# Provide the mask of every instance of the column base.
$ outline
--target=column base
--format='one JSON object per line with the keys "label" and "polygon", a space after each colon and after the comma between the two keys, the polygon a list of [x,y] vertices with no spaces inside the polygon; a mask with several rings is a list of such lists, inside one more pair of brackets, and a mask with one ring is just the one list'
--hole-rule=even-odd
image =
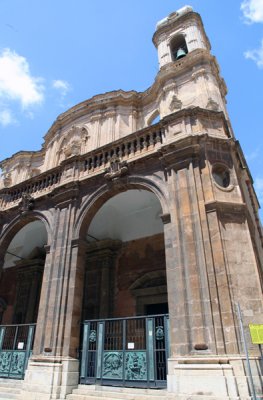
{"label": "column base", "polygon": [[248,381],[243,366],[243,361],[236,358],[232,360],[226,358],[208,357],[210,358],[200,357],[191,357],[187,358],[170,358],[168,361],[168,367],[167,386],[168,392],[176,393],[176,398],[183,400],[195,399],[214,400],[230,399],[233,400],[239,399],[246,400],[251,399],[248,388]]}
{"label": "column base", "polygon": [[71,358],[41,357],[32,357],[29,361],[24,380],[20,397],[21,400],[42,400],[61,399],[65,399],[67,394],[72,393],[72,390],[77,387],[79,380],[79,361]]}

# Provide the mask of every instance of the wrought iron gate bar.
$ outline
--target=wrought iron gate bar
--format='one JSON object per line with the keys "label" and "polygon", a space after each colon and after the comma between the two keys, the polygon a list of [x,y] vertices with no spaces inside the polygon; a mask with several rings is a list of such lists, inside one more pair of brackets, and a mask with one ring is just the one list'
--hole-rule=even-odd
{"label": "wrought iron gate bar", "polygon": [[83,336],[83,342],[81,354],[81,365],[80,382],[86,384],[96,384],[120,386],[147,387],[162,387],[166,385],[168,349],[168,332],[167,328],[168,314],[158,314],[158,315],[121,318],[101,319],[84,321]]}
{"label": "wrought iron gate bar", "polygon": [[149,315],[126,317],[110,318],[104,319],[100,319],[84,320],[83,322],[83,326],[85,323],[92,322],[102,322],[109,321],[114,320],[112,321],[123,320],[139,319],[143,319],[157,317],[165,317],[169,318],[169,314],[152,314],[154,315]]}
{"label": "wrought iron gate bar", "polygon": [[35,324],[21,324],[19,325],[0,325],[0,377],[12,378],[19,379],[23,379],[28,360],[31,354],[33,343],[35,328]]}

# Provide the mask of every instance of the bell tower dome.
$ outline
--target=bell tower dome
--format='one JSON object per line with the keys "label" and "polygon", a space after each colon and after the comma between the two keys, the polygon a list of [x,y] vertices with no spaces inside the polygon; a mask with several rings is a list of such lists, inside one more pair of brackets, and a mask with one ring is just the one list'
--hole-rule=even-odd
{"label": "bell tower dome", "polygon": [[158,22],[156,26],[156,31],[153,38],[153,42],[157,48],[160,68],[173,61],[176,61],[196,49],[204,49],[210,51],[211,48],[209,40],[206,35],[201,18],[197,13],[193,12],[193,8],[190,6],[186,6],[172,13],[167,17]]}

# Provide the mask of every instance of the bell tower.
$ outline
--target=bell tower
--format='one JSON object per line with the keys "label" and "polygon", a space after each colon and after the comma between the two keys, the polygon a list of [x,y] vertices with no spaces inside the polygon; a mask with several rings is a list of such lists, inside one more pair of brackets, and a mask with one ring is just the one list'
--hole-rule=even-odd
{"label": "bell tower", "polygon": [[[250,398],[236,309],[237,303],[241,307],[247,336],[250,321],[262,321],[262,265],[263,255],[262,228],[257,214],[258,204],[249,170],[241,149],[233,134],[226,107],[227,90],[216,59],[211,53],[211,47],[200,16],[189,6],[185,6],[157,23],[153,41],[158,53],[159,69],[155,82],[159,87],[158,106],[162,123],[172,120],[165,144],[160,151],[167,173],[167,184],[171,200],[171,232],[165,224],[166,260],[170,329],[171,356],[168,361],[168,390],[183,398],[214,398],[219,399]],[[259,363],[257,349],[250,345],[250,354],[253,358],[253,371],[257,370]],[[253,377],[257,392],[262,394],[262,381],[255,372]],[[252,297],[256,299],[257,308],[251,307]],[[250,293],[248,285],[254,289]]]}
{"label": "bell tower", "polygon": [[198,13],[194,12],[192,7],[185,6],[157,23],[155,32],[153,38],[153,42],[158,51],[159,69],[159,73],[156,77],[165,77],[166,82],[164,86],[165,96],[165,100],[160,105],[160,112],[161,118],[172,112],[185,108],[198,107],[215,111],[223,111],[228,119],[225,103],[225,98],[227,91],[225,83],[220,74],[219,67],[215,57],[210,53],[211,47],[209,40],[205,32],[201,17]]}
{"label": "bell tower", "polygon": [[209,51],[211,48],[209,40],[206,35],[200,16],[194,12],[192,6],[186,6],[172,13],[168,16],[157,23],[156,28],[156,32],[154,36],[154,43],[157,48],[160,68],[173,61],[176,61],[183,56],[197,49],[203,49]]}

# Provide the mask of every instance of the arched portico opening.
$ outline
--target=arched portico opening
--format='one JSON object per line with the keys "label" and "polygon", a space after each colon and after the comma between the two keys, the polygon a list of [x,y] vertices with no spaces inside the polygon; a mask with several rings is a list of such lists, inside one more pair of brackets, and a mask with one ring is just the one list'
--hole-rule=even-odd
{"label": "arched portico opening", "polygon": [[136,188],[119,193],[107,200],[97,211],[86,230],[86,254],[83,305],[83,315],[84,325],[82,358],[81,383],[90,383],[98,382],[102,384],[134,386],[164,386],[166,379],[166,366],[168,335],[168,308],[166,274],[165,252],[161,204],[156,195],[150,191]]}
{"label": "arched portico opening", "polygon": [[[163,231],[163,224],[160,217],[162,213],[161,205],[154,193],[145,190],[131,189],[116,195],[105,202],[97,212],[90,224],[86,234],[86,239],[88,243],[87,252],[86,277],[84,295],[84,319],[97,318],[126,317],[164,312],[168,313],[165,265],[165,255]],[[142,278],[147,275],[147,279]]]}
{"label": "arched portico opening", "polygon": [[44,247],[47,243],[47,232],[43,222],[39,220],[35,220],[22,227],[12,238],[5,252],[0,285],[1,292],[6,304],[6,309],[2,317],[2,324],[16,324],[35,323],[37,318],[38,305],[41,287],[43,270],[45,259],[45,249]]}
{"label": "arched portico opening", "polygon": [[33,347],[34,333],[37,320],[40,295],[45,259],[45,246],[47,243],[47,231],[44,224],[41,220],[31,220],[26,223],[20,220],[18,224],[10,225],[8,232],[4,236],[1,243],[2,247],[2,266],[0,283],[1,299],[0,351],[1,366],[0,369],[0,376],[20,379],[24,377],[25,370],[27,366],[27,362]]}

